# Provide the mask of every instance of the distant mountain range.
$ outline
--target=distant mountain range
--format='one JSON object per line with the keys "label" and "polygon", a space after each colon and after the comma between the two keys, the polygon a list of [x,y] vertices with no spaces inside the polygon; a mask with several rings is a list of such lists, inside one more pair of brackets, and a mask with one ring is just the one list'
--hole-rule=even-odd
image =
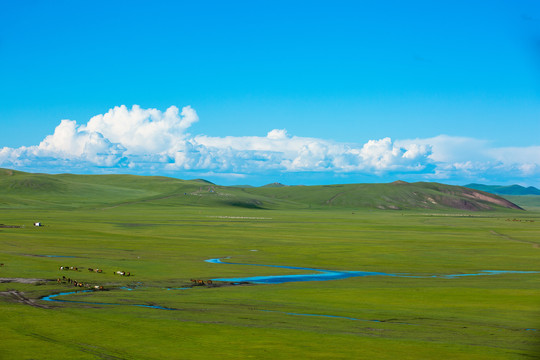
{"label": "distant mountain range", "polygon": [[486,192],[499,195],[540,195],[540,190],[532,186],[525,187],[518,185],[500,186],[502,185],[487,185],[473,183],[464,186],[471,189],[480,190]]}
{"label": "distant mountain range", "polygon": [[523,210],[510,201],[490,193],[465,187],[426,182],[409,183],[402,181],[383,184],[352,184],[309,186],[287,186],[275,183],[260,187],[245,187],[221,186],[201,179],[187,180],[157,176],[111,175],[35,174],[0,168],[0,208],[61,208],[65,209],[82,208],[100,208],[124,206],[147,206],[147,204],[167,206],[222,207],[234,207],[258,209],[351,209],[416,210],[420,209],[481,211],[510,209]]}

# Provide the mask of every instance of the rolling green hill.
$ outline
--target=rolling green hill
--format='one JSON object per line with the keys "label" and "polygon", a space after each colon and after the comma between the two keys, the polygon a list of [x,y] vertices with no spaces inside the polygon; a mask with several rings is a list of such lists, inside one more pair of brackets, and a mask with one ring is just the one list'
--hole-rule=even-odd
{"label": "rolling green hill", "polygon": [[424,182],[410,183],[399,181],[387,184],[359,184],[304,186],[229,187],[216,185],[204,180],[183,180],[165,177],[125,175],[83,175],[63,174],[53,175],[28,173],[5,169],[0,169],[0,207],[9,208],[30,208],[43,207],[68,208],[120,206],[140,202],[159,205],[174,206],[227,206],[260,209],[291,209],[308,208],[317,209],[340,208],[369,208],[385,210],[420,209],[446,210],[451,209],[475,211],[505,209],[521,209],[517,205],[496,195],[463,187]]}
{"label": "rolling green hill", "polygon": [[354,184],[311,186],[293,186],[274,188],[265,187],[254,189],[245,189],[246,192],[256,193],[273,199],[286,200],[307,205],[316,208],[326,207],[347,208],[372,208],[396,210],[403,209],[437,209],[484,210],[490,210],[498,208],[505,208],[520,209],[518,206],[498,196],[457,186],[423,182],[413,183],[408,183],[400,181],[386,184]]}

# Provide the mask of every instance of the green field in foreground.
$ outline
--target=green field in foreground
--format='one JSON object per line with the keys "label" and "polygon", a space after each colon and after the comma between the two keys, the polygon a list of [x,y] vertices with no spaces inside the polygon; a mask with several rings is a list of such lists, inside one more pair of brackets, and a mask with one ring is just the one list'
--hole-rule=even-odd
{"label": "green field in foreground", "polygon": [[[451,278],[356,277],[342,280],[303,282],[268,285],[245,285],[168,290],[191,285],[190,278],[201,279],[307,273],[301,270],[206,263],[207,258],[229,257],[231,262],[424,275],[465,274],[488,270],[540,271],[540,213],[516,211],[502,212],[430,212],[366,210],[263,210],[229,207],[178,206],[161,201],[82,209],[2,209],[0,223],[25,227],[0,229],[0,278],[56,279],[65,275],[84,282],[106,286],[106,291],[63,296],[81,303],[42,302],[38,297],[74,289],[54,281],[41,281],[32,284],[0,283],[0,359],[434,359],[532,359],[540,352],[540,274],[508,274]],[[148,304],[177,309],[173,311],[129,306],[133,304]],[[78,266],[80,272],[60,271],[58,266]],[[130,278],[112,274],[117,269],[132,272]],[[103,268],[102,274],[88,272],[85,268]],[[32,227],[33,221],[42,221],[45,227]],[[30,299],[26,303],[8,290]],[[131,292],[120,286],[135,288]]]}

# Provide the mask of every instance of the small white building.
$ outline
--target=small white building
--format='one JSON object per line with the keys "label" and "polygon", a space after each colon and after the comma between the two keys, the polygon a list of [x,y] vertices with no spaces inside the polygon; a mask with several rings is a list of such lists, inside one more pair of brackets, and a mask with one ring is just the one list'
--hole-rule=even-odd
{"label": "small white building", "polygon": [[38,227],[43,226],[41,222],[36,222],[35,221],[34,226]]}

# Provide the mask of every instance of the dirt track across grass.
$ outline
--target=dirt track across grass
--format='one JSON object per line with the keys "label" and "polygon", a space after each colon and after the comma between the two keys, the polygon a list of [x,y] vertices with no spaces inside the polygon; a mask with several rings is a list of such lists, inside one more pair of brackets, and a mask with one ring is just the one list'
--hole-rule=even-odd
{"label": "dirt track across grass", "polygon": [[41,282],[45,282],[52,281],[52,280],[45,279],[25,278],[0,278],[0,283],[11,283],[11,282],[27,284],[33,284]]}

